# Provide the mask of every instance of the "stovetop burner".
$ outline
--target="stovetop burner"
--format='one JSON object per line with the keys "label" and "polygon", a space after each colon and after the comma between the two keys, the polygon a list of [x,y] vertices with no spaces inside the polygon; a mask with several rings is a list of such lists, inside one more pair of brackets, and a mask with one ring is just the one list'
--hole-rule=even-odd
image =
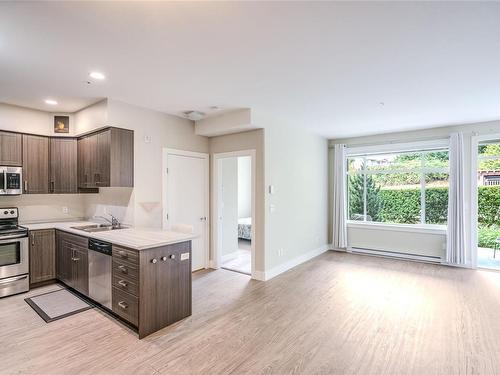
{"label": "stovetop burner", "polygon": [[15,234],[27,234],[28,229],[18,225],[18,208],[8,208],[0,208],[0,237]]}

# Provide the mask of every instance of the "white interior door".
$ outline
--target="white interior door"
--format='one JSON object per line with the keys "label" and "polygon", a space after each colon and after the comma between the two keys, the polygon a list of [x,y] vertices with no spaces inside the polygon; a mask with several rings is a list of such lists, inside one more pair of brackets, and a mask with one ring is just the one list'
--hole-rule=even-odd
{"label": "white interior door", "polygon": [[208,206],[208,156],[201,156],[181,155],[174,153],[167,153],[166,159],[167,169],[166,200],[167,200],[164,226],[168,229],[172,229],[176,227],[189,225],[193,227],[194,233],[199,236],[192,241],[192,269],[193,271],[208,267],[208,259],[207,222],[208,214],[207,210]]}

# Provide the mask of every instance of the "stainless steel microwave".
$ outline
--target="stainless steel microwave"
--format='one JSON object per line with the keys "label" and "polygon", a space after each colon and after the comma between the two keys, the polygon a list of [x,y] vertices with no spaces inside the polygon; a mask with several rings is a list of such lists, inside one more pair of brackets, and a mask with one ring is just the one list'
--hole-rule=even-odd
{"label": "stainless steel microwave", "polygon": [[22,168],[20,167],[0,166],[0,195],[18,195],[22,194]]}

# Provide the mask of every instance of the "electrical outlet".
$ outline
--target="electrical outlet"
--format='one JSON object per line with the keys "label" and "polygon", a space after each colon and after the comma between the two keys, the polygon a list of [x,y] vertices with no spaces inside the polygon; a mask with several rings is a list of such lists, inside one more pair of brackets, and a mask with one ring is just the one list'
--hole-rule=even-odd
{"label": "electrical outlet", "polygon": [[284,250],[285,249],[282,248],[278,249],[278,256],[280,256],[280,257],[284,255]]}
{"label": "electrical outlet", "polygon": [[68,214],[69,212],[69,208],[67,206],[63,206],[62,209],[62,211],[64,214]]}

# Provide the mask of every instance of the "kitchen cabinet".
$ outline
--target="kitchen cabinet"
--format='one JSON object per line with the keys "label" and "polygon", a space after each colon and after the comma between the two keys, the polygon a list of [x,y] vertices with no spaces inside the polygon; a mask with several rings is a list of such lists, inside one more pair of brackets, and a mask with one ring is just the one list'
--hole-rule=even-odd
{"label": "kitchen cabinet", "polygon": [[55,232],[52,228],[45,230],[35,230],[29,232],[29,241],[30,279],[30,284],[34,284],[51,280],[56,279],[56,253]]}
{"label": "kitchen cabinet", "polygon": [[78,184],[79,188],[84,189],[104,187],[133,187],[133,162],[134,158],[133,131],[116,128],[107,128],[107,129],[87,135],[78,139]]}
{"label": "kitchen cabinet", "polygon": [[18,133],[15,133],[0,131],[0,166],[22,166],[22,135]]}
{"label": "kitchen cabinet", "polygon": [[22,137],[23,159],[23,181],[24,193],[31,194],[43,194],[49,192],[49,137],[23,134]]}
{"label": "kitchen cabinet", "polygon": [[77,193],[77,140],[73,138],[54,137],[50,139],[50,171],[49,188],[51,193],[59,194],[68,193]]}
{"label": "kitchen cabinet", "polygon": [[146,250],[137,251],[113,245],[112,294],[112,306],[113,312],[136,327],[137,327],[140,339],[190,315],[192,311],[191,296],[191,241],[179,243]]}
{"label": "kitchen cabinet", "polygon": [[57,251],[56,268],[57,278],[62,281],[67,285],[87,296],[89,295],[88,256],[88,238],[60,231],[57,231]]}

